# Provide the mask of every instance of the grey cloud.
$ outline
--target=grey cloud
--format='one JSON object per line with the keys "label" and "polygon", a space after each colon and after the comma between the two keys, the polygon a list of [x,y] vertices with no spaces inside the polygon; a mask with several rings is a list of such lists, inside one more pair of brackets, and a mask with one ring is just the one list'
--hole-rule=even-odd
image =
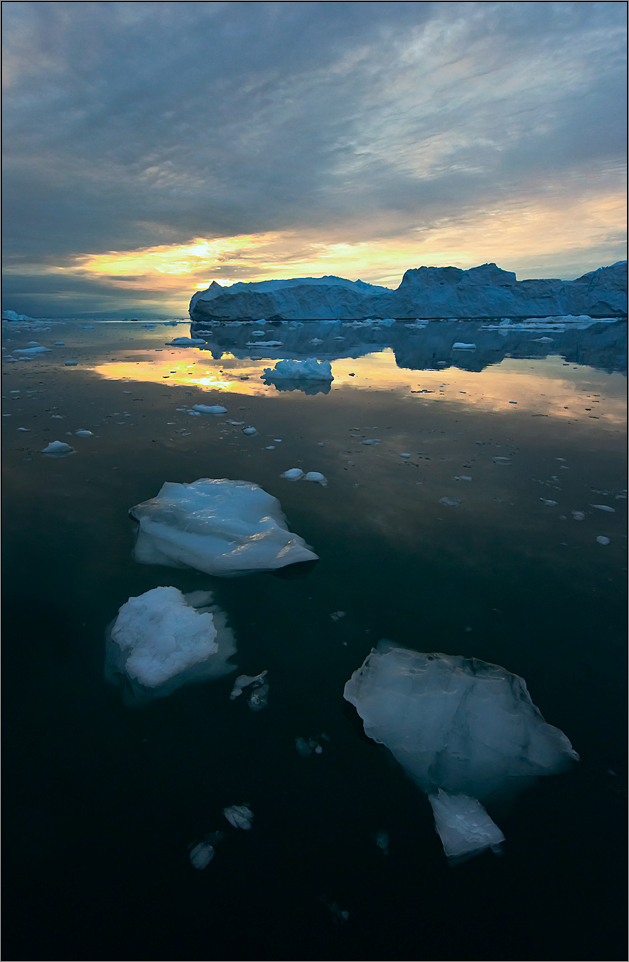
{"label": "grey cloud", "polygon": [[317,230],[364,240],[431,224],[431,219],[546,190],[547,180],[581,172],[589,180],[623,163],[623,11],[617,3],[21,3],[4,3],[6,58],[9,74],[5,112],[5,248],[10,258],[38,263],[50,258],[185,242],[196,236],[219,236],[275,230]]}

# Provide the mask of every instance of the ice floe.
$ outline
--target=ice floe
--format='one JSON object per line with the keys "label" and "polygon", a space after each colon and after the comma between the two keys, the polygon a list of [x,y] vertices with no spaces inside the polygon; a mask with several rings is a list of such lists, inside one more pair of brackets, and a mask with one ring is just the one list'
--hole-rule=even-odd
{"label": "ice floe", "polygon": [[454,842],[450,834],[450,823],[460,818],[463,829],[456,841],[457,855],[474,854],[495,844],[496,835],[480,805],[514,795],[531,784],[539,776],[565,772],[578,757],[565,734],[547,723],[531,700],[524,680],[503,668],[475,659],[436,653],[419,653],[382,640],[345,685],[344,698],[355,706],[363,722],[366,735],[387,747],[415,783],[429,796],[446,853],[454,852]]}
{"label": "ice floe", "polygon": [[165,482],[157,496],[130,509],[131,516],[140,523],[133,557],[141,563],[195,568],[208,574],[230,577],[257,571],[268,571],[299,562],[316,560],[318,556],[307,546],[303,538],[289,531],[279,501],[254,483],[224,479],[200,479],[192,483]]}
{"label": "ice floe", "polygon": [[197,412],[198,414],[214,416],[227,413],[227,409],[225,407],[218,405],[213,405],[195,404],[190,408],[190,412]]}
{"label": "ice floe", "polygon": [[228,660],[236,651],[234,634],[227,626],[225,613],[212,604],[211,592],[196,592],[185,596],[175,586],[153,588],[139,596],[130,598],[120,609],[117,617],[106,629],[106,679],[112,683],[121,684],[126,695],[132,695],[131,701],[170,694],[183,684],[219,678],[236,669]]}
{"label": "ice floe", "polygon": [[246,802],[241,805],[236,805],[223,808],[223,814],[227,820],[233,827],[245,830],[251,830],[254,814]]}
{"label": "ice floe", "polygon": [[606,545],[610,544],[610,538],[605,536],[597,536],[596,539],[597,543],[601,544],[602,545]]}
{"label": "ice floe", "polygon": [[277,379],[291,379],[324,380],[330,381],[334,380],[331,369],[330,361],[321,361],[314,358],[308,358],[302,361],[296,360],[281,360],[277,362],[274,368],[265,368],[262,377],[270,380]]}
{"label": "ice floe", "polygon": [[77,452],[67,443],[56,440],[49,443],[41,452],[42,453],[50,457],[64,457]]}

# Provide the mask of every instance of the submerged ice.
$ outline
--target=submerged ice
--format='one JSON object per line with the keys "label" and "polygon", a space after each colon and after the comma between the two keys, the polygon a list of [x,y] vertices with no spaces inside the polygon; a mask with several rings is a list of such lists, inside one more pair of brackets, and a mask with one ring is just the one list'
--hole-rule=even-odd
{"label": "submerged ice", "polygon": [[210,605],[212,598],[211,592],[195,592],[185,597],[177,588],[170,586],[154,588],[137,597],[131,597],[120,609],[117,617],[107,630],[107,658],[106,673],[110,681],[116,681],[124,673],[132,684],[161,695],[169,694],[182,684],[192,681],[204,681],[230,673],[235,667],[226,661],[235,651],[234,635],[226,625],[225,613]]}
{"label": "submerged ice", "polygon": [[578,757],[566,736],[558,729],[546,723],[530,697],[524,680],[503,668],[479,660],[436,653],[421,653],[380,642],[344,687],[344,698],[355,706],[363,722],[366,735],[387,747],[412,779],[428,795],[435,814],[437,828],[448,855],[474,854],[500,842],[500,833],[480,804],[513,796],[540,776],[565,772]]}
{"label": "submerged ice", "polygon": [[130,509],[131,516],[140,523],[133,557],[139,562],[177,567],[191,567],[209,574],[230,577],[257,571],[269,571],[299,562],[317,560],[318,556],[307,546],[303,538],[289,531],[279,501],[254,483],[224,479],[200,479],[192,483],[165,482],[157,496]]}

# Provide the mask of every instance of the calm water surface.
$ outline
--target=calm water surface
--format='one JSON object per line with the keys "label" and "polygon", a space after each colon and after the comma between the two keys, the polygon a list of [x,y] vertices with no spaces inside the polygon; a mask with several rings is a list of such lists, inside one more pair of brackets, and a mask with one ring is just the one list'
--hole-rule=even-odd
{"label": "calm water surface", "polygon": [[[622,337],[612,324],[549,350],[522,333],[481,345],[479,330],[458,327],[444,348],[447,325],[390,337],[367,332],[362,346],[352,341],[296,350],[245,347],[251,335],[218,331],[206,350],[165,346],[190,328],[97,323],[92,331],[71,322],[45,332],[10,328],[6,348],[66,342],[32,361],[4,365],[4,583],[5,959],[394,960],[625,959],[626,381],[617,358]],[[565,732],[582,758],[570,774],[541,780],[511,806],[491,811],[507,838],[502,859],[488,853],[450,869],[443,853],[428,802],[383,749],[365,737],[358,715],[342,698],[344,683],[382,637],[418,650],[475,656],[523,676],[545,719]],[[192,481],[204,477],[254,481],[279,499],[290,525],[321,557],[306,578],[290,580],[267,574],[231,580],[135,563],[129,507],[156,495],[164,481]],[[269,672],[269,707],[254,714],[243,698],[230,702],[233,674],[130,710],[104,681],[104,629],[127,599],[159,585],[211,589],[237,635],[239,673]],[[331,357],[335,379],[329,392],[279,391],[259,376],[281,356],[312,356]],[[188,848],[216,829],[228,834],[207,870],[192,869]],[[247,801],[256,816],[250,833],[230,828],[220,810]],[[287,482],[279,475],[291,466],[324,473],[329,485]],[[176,409],[193,403],[223,404],[229,413],[219,418],[194,417]],[[77,454],[54,460],[39,453],[50,440],[68,440]],[[323,753],[303,759],[294,748],[297,736],[321,740]],[[452,340],[478,341],[478,352],[451,352]],[[253,424],[259,433],[248,438],[226,418]],[[378,830],[391,835],[387,857],[374,842]],[[336,922],[327,901],[350,913],[347,922]],[[442,496],[461,500],[455,508],[439,503]]]}

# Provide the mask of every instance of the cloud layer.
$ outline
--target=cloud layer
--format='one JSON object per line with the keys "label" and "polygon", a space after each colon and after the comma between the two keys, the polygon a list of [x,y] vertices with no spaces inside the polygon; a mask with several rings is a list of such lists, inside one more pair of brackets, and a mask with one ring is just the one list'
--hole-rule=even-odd
{"label": "cloud layer", "polygon": [[[62,310],[107,310],[139,302],[183,310],[196,284],[223,276],[232,279],[311,273],[343,273],[396,286],[405,267],[449,263],[465,267],[491,259],[523,276],[571,276],[624,257],[625,71],[624,5],[617,3],[368,3],[8,2],[3,5],[5,90],[4,250],[11,306]],[[150,256],[139,262],[138,251],[188,248],[208,241],[210,254],[178,274],[176,249],[161,273]]]}

